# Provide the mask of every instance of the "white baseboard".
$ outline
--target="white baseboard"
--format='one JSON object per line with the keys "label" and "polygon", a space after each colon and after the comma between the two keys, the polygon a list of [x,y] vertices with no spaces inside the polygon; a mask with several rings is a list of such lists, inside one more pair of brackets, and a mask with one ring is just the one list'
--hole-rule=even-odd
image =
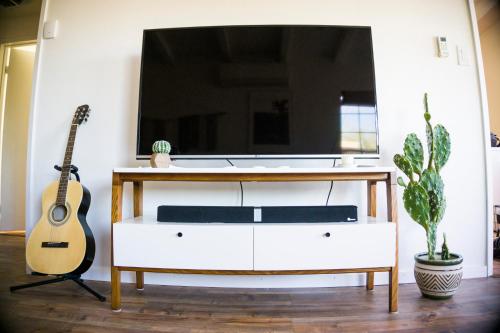
{"label": "white baseboard", "polygon": [[[263,276],[237,276],[203,275],[167,274],[153,273],[145,273],[145,284],[181,286],[214,287],[239,288],[296,288],[319,287],[362,286],[366,285],[366,274],[339,274],[333,275],[329,274],[321,275],[285,275]],[[110,269],[103,267],[93,267],[92,270],[84,275],[85,279],[89,280],[110,281]],[[481,266],[464,266],[464,279],[474,278],[487,277],[487,265]],[[399,281],[401,284],[410,283],[415,283],[415,279],[413,274],[413,270],[403,270],[399,272]],[[388,283],[388,273],[375,273],[375,285],[384,285]],[[135,282],[135,274],[130,272],[122,272],[122,282],[127,283],[131,283]]]}

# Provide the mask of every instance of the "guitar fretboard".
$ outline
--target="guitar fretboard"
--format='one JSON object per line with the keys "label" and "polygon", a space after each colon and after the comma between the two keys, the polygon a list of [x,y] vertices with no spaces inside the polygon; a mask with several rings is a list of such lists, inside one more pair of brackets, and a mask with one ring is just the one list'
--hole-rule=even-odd
{"label": "guitar fretboard", "polygon": [[73,122],[71,128],[67,143],[61,174],[60,179],[56,201],[56,205],[64,205],[66,201],[67,188],[70,175],[70,171],[73,149],[78,125]]}

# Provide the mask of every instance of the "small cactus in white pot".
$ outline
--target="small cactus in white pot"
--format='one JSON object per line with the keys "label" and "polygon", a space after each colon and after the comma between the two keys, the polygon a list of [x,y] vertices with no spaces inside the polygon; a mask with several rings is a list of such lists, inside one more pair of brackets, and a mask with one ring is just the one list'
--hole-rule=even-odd
{"label": "small cactus in white pot", "polygon": [[152,150],[153,154],[151,156],[150,162],[152,167],[157,168],[167,168],[171,164],[171,160],[169,154],[171,150],[171,146],[169,142],[164,140],[160,140],[153,143]]}

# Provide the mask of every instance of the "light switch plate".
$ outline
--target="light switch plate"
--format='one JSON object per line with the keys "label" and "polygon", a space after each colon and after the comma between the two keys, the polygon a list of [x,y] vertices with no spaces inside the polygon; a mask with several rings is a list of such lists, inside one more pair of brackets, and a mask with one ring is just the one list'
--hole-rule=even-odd
{"label": "light switch plate", "polygon": [[53,39],[57,37],[58,29],[58,21],[56,20],[52,20],[54,21],[48,21],[44,23],[43,34],[43,38],[46,39]]}
{"label": "light switch plate", "polygon": [[462,47],[458,45],[457,45],[456,49],[457,53],[457,57],[458,65],[463,66],[468,66],[470,65],[470,61],[469,56],[465,49]]}

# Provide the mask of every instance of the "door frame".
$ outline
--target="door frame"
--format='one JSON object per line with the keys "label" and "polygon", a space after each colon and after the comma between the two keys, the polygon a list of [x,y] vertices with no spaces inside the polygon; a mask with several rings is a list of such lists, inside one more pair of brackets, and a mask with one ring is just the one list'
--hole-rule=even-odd
{"label": "door frame", "polygon": [[[3,139],[4,117],[6,95],[7,83],[5,80],[6,71],[8,66],[7,66],[10,54],[10,49],[14,47],[33,45],[37,46],[37,40],[27,40],[25,41],[12,42],[4,43],[0,44],[0,189],[2,184],[1,173],[1,166],[3,154]],[[18,234],[21,230],[13,230],[12,232]],[[26,172],[27,170],[28,164],[26,164]],[[32,103],[32,95],[30,104]],[[0,208],[2,203],[0,202]],[[11,233],[8,230],[7,233]],[[30,125],[28,122],[28,127]]]}
{"label": "door frame", "polygon": [[491,276],[493,273],[493,217],[494,212],[493,203],[492,170],[491,166],[490,149],[491,149],[489,112],[487,90],[482,53],[481,48],[479,31],[474,0],[468,0],[468,5],[473,38],[476,67],[478,78],[482,115],[483,135],[484,143],[485,175],[486,197],[486,244],[486,256],[487,276]]}
{"label": "door frame", "polygon": [[[37,40],[28,40],[24,41],[15,42],[1,43],[0,46],[0,112],[3,117],[4,99],[4,88],[5,90],[4,82],[6,66],[5,65],[8,55],[8,48],[13,47],[23,46],[30,45],[37,45]],[[1,136],[0,139],[1,141]]]}

